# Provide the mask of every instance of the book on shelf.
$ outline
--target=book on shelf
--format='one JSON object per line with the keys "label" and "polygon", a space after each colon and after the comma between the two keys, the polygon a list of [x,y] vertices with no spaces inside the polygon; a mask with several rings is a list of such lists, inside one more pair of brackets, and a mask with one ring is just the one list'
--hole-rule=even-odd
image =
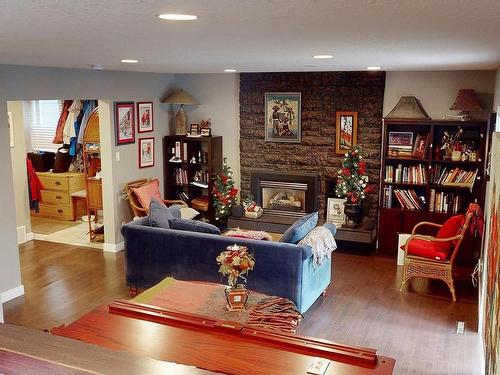
{"label": "book on shelf", "polygon": [[413,139],[413,132],[407,132],[391,131],[388,135],[388,156],[392,157],[411,158],[413,154],[413,148],[414,144]]}
{"label": "book on shelf", "polygon": [[179,185],[186,185],[188,184],[188,180],[187,171],[184,169],[180,168],[176,168],[175,170],[174,168],[174,175],[175,183]]}
{"label": "book on shelf", "polygon": [[384,181],[387,183],[397,183],[420,184],[427,184],[427,177],[424,165],[420,164],[411,166],[403,166],[399,164],[394,170],[394,166],[390,165],[386,165],[385,170],[385,177]]}
{"label": "book on shelf", "polygon": [[461,195],[453,193],[442,192],[436,192],[436,189],[430,189],[430,198],[429,211],[433,212],[444,213],[449,213],[456,214],[460,212],[461,207],[462,199]]}
{"label": "book on shelf", "polygon": [[390,184],[389,186],[384,187],[383,196],[383,207],[386,208],[392,208],[392,204],[393,188]]}
{"label": "book on shelf", "polygon": [[188,195],[185,191],[179,190],[177,193],[178,198],[187,203],[188,203],[190,199]]}
{"label": "book on shelf", "polygon": [[433,177],[432,181],[434,185],[453,186],[461,186],[468,187],[472,188],[478,172],[478,168],[474,171],[467,171],[462,169],[458,167],[455,168],[441,167],[441,165],[437,165],[433,173]]}
{"label": "book on shelf", "polygon": [[400,205],[402,209],[417,210],[422,210],[425,204],[425,196],[418,196],[414,189],[395,189],[394,194]]}

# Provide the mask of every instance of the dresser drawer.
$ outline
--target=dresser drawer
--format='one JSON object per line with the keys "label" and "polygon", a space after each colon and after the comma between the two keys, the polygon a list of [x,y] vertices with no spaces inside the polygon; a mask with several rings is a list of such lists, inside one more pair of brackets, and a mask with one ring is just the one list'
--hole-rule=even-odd
{"label": "dresser drawer", "polygon": [[74,220],[73,213],[73,207],[64,205],[53,205],[42,203],[40,203],[39,206],[40,211],[38,215],[40,216],[58,219],[63,220]]}
{"label": "dresser drawer", "polygon": [[56,191],[42,190],[41,192],[42,202],[45,204],[67,205],[71,205],[70,195],[66,192],[60,191]]}
{"label": "dresser drawer", "polygon": [[46,190],[53,190],[64,191],[68,192],[69,190],[69,179],[66,177],[60,177],[56,175],[58,174],[50,175],[42,175],[38,174],[39,177],[43,187]]}

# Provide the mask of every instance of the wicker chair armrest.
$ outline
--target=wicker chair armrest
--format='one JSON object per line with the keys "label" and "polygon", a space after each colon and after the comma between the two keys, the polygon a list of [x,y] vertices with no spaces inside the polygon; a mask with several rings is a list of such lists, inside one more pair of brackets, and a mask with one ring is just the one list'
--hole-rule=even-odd
{"label": "wicker chair armrest", "polygon": [[132,207],[137,210],[141,212],[148,213],[148,209],[146,208],[141,207],[143,206],[138,206],[137,203],[136,205],[132,199],[129,199],[129,202]]}
{"label": "wicker chair armrest", "polygon": [[430,226],[438,228],[440,228],[443,226],[440,224],[429,222],[423,221],[425,222],[421,222],[415,225],[412,230],[412,234],[416,234],[417,228],[425,226]]}
{"label": "wicker chair armrest", "polygon": [[163,202],[168,205],[171,205],[175,204],[180,205],[186,207],[188,207],[187,203],[181,200],[169,200],[163,199]]}

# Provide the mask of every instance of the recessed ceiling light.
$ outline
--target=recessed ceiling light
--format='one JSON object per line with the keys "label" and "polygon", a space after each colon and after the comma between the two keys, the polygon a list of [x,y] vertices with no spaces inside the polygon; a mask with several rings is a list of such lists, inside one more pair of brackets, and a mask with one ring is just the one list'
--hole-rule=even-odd
{"label": "recessed ceiling light", "polygon": [[371,66],[366,68],[368,69],[366,70],[374,71],[381,70],[381,67],[377,66]]}
{"label": "recessed ceiling light", "polygon": [[158,15],[158,18],[165,20],[182,21],[187,21],[196,20],[198,17],[196,15],[182,14],[162,14]]}
{"label": "recessed ceiling light", "polygon": [[91,68],[89,69],[96,70],[103,70],[104,68],[104,66],[100,64],[89,64],[87,65]]}
{"label": "recessed ceiling light", "polygon": [[318,55],[314,55],[313,58],[318,59],[329,59],[333,58],[333,55],[324,54],[320,54]]}
{"label": "recessed ceiling light", "polygon": [[123,59],[122,58],[121,63],[129,63],[133,64],[134,63],[138,63],[138,60],[134,59]]}
{"label": "recessed ceiling light", "polygon": [[236,69],[224,69],[224,72],[231,73],[237,72],[236,71]]}

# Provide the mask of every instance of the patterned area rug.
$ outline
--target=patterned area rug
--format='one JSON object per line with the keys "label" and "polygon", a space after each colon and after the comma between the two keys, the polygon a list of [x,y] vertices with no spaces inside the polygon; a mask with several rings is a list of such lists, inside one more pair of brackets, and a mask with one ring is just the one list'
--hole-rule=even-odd
{"label": "patterned area rug", "polygon": [[226,306],[226,299],[223,285],[211,283],[181,281],[171,278],[166,279],[132,299],[133,302],[145,304],[166,309],[195,314],[221,320],[231,321],[263,328],[294,334],[302,318],[294,303],[288,299],[272,296],[250,291],[247,303],[247,309],[240,311],[227,311]]}

